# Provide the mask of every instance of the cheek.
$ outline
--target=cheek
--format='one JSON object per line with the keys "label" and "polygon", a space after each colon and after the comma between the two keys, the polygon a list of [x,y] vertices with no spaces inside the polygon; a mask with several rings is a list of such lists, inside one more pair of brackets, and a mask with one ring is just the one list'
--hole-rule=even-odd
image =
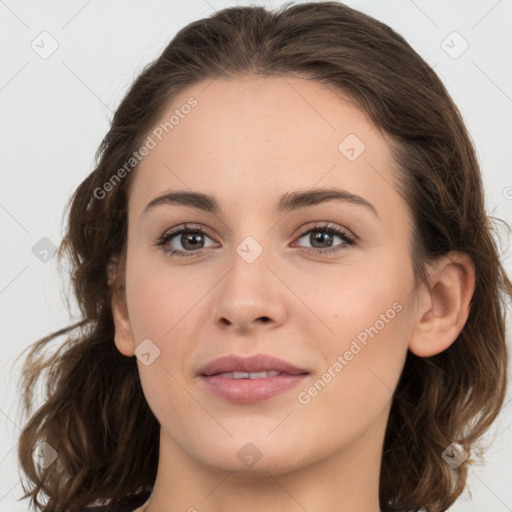
{"label": "cheek", "polygon": [[126,288],[128,308],[133,337],[136,347],[148,338],[154,345],[149,345],[152,360],[147,366],[141,359],[137,360],[142,388],[147,402],[159,422],[169,427],[173,432],[181,430],[184,421],[175,411],[187,411],[190,406],[190,398],[182,387],[181,367],[187,356],[187,337],[184,332],[189,318],[192,304],[200,299],[200,290],[196,290],[186,283],[186,279],[171,272],[160,259],[135,253],[127,260],[126,275]]}
{"label": "cheek", "polygon": [[172,270],[162,257],[135,251],[127,260],[126,275],[126,287],[128,310],[132,329],[136,343],[146,338],[154,339],[162,344],[179,329],[179,323],[187,314],[191,307],[199,301],[204,292],[187,277],[187,273],[181,269]]}
{"label": "cheek", "polygon": [[298,389],[298,415],[313,433],[316,427],[307,418],[315,418],[315,424],[321,424],[326,444],[339,442],[340,436],[346,436],[347,441],[358,432],[370,427],[389,407],[405,361],[408,331],[407,305],[399,301],[392,301],[396,296],[389,292],[385,295],[373,294],[364,300],[358,300],[358,310],[352,315],[343,310],[339,313],[335,327],[337,338],[332,342],[319,343],[318,350],[323,352],[324,366],[306,388]]}
{"label": "cheek", "polygon": [[[333,272],[321,290],[311,281],[302,285],[310,289],[308,305],[317,312],[328,329],[322,325],[325,334],[317,348],[322,352],[326,372],[320,386],[325,383],[327,388],[320,400],[326,406],[331,399],[335,402],[341,399],[355,409],[372,403],[377,407],[391,398],[391,394],[396,385],[404,363],[410,330],[409,311],[412,298],[411,289],[413,281],[412,269],[408,260],[389,253],[359,265]],[[310,330],[310,338],[314,333],[312,324],[304,322],[304,328]],[[304,287],[304,297],[308,293]]]}
{"label": "cheek", "polygon": [[[390,253],[386,254],[382,252],[371,257],[363,257],[358,261],[351,260],[350,264],[335,264],[319,272],[312,273],[304,272],[295,281],[294,291],[306,306],[304,321],[305,325],[319,329],[329,342],[342,348],[346,343],[378,322],[378,327],[382,327],[387,320],[394,321],[397,306],[393,310],[393,303],[403,303],[412,285],[412,270],[408,270],[410,264],[405,258],[399,259]],[[386,317],[381,321],[381,314]]]}
{"label": "cheek", "polygon": [[[198,305],[210,285],[206,283],[201,287],[198,280],[195,284],[183,267],[171,269],[166,259],[135,252],[127,261],[126,287],[128,310],[133,337],[136,347],[144,340],[148,339],[155,345],[154,352],[158,355],[148,367],[138,360],[139,371],[143,387],[151,396],[158,397],[160,392],[164,396],[179,393],[179,387],[175,391],[173,376],[180,380],[183,373],[188,366],[194,331],[199,322],[197,315],[202,312]],[[151,397],[147,400],[151,405]]]}

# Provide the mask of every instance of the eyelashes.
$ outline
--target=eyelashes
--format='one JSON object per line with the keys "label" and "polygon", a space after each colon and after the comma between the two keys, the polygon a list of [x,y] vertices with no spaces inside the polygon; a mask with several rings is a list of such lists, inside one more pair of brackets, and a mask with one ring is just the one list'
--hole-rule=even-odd
{"label": "eyelashes", "polygon": [[300,249],[307,253],[317,254],[336,253],[347,249],[347,246],[354,246],[356,243],[356,237],[352,236],[348,231],[338,226],[327,223],[319,223],[319,224],[305,228],[299,235],[298,240],[302,239],[307,235],[313,233],[328,233],[330,237],[326,240],[332,240],[334,235],[341,239],[343,243],[333,247],[332,246],[325,248],[313,248],[303,247]]}
{"label": "eyelashes", "polygon": [[[319,223],[319,224],[305,228],[299,235],[296,240],[300,240],[309,234],[309,244],[312,237],[314,243],[335,243],[335,237],[341,238],[342,243],[336,245],[323,248],[309,247],[298,247],[301,251],[312,254],[319,255],[337,253],[341,252],[352,246],[356,245],[356,237],[354,237],[346,230],[338,226],[327,223]],[[168,255],[172,257],[189,257],[197,255],[205,251],[205,247],[195,250],[181,250],[168,247],[171,241],[181,235],[179,239],[181,244],[195,243],[194,240],[199,241],[199,245],[206,238],[210,238],[206,232],[198,226],[189,226],[185,225],[170,232],[166,232],[157,239],[155,246],[159,247]],[[329,236],[317,236],[323,233]],[[316,236],[310,237],[315,232]]]}
{"label": "eyelashes", "polygon": [[198,227],[190,227],[186,226],[181,229],[177,230],[164,234],[157,239],[156,246],[161,247],[163,251],[171,256],[189,257],[197,254],[203,251],[203,249],[192,251],[186,251],[171,249],[168,248],[167,245],[170,241],[178,235],[189,234],[199,235],[202,237],[207,237],[209,238],[205,231]]}

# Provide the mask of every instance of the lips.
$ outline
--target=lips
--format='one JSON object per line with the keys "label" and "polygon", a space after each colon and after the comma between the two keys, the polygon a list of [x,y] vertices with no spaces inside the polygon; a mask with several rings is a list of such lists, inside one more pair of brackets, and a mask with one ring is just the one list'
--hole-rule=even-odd
{"label": "lips", "polygon": [[199,369],[199,374],[205,376],[210,376],[222,373],[243,372],[249,373],[266,372],[273,372],[277,371],[281,374],[296,375],[309,373],[306,369],[297,367],[286,361],[275,357],[263,354],[259,354],[247,357],[243,357],[235,355],[221,357],[214,360]]}
{"label": "lips", "polygon": [[309,373],[306,369],[297,367],[286,361],[267,355],[260,354],[244,358],[234,355],[221,357],[210,362],[199,370],[200,380],[205,390],[222,399],[239,404],[252,404],[263,401],[290,390],[298,385],[306,379]]}

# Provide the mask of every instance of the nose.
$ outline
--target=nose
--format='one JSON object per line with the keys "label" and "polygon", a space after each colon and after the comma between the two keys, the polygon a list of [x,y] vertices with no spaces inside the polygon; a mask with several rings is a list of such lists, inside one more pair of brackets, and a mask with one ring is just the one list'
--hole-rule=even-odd
{"label": "nose", "polygon": [[263,328],[267,330],[275,329],[284,323],[286,315],[286,298],[285,288],[282,283],[276,276],[277,272],[267,257],[265,249],[254,261],[250,262],[235,252],[231,260],[232,266],[219,283],[213,300],[214,304],[212,309],[214,323],[223,330],[236,332],[238,334],[247,334],[257,329]]}

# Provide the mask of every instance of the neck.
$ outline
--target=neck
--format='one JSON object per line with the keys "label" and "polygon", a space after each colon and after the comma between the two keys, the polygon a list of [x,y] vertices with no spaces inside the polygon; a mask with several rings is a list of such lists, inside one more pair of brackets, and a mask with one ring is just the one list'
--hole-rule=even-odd
{"label": "neck", "polygon": [[289,472],[281,472],[275,468],[260,466],[259,472],[221,471],[207,466],[183,451],[161,429],[159,466],[153,493],[143,512],[171,512],[184,509],[189,512],[205,511],[226,512],[233,510],[243,510],[247,512],[259,512],[264,508],[286,512],[302,510],[321,510],[325,512],[380,512],[379,497],[379,481],[383,436],[382,426],[377,422],[371,429],[377,430],[361,436],[336,452],[331,452],[309,464]]}

